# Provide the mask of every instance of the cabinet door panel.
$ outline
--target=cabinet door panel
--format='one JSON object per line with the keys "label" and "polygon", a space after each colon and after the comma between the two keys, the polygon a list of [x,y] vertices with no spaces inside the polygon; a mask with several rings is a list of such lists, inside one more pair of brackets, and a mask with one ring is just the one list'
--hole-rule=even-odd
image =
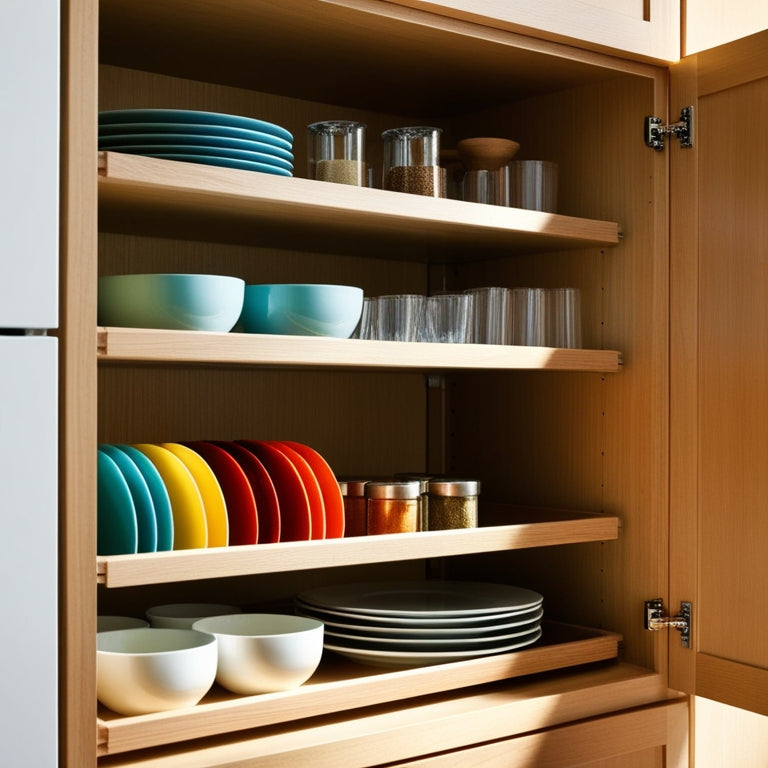
{"label": "cabinet door panel", "polygon": [[[687,518],[687,525],[673,527],[670,561],[680,566],[673,575],[671,610],[684,598],[694,602],[693,653],[680,648],[679,638],[671,637],[672,685],[700,695],[768,714],[768,691],[756,682],[768,675],[768,578],[766,509],[768,505],[768,390],[765,383],[768,376],[768,263],[765,247],[768,235],[764,210],[768,199],[768,138],[759,124],[768,117],[768,32],[698,55],[679,95],[683,104],[695,104],[697,120],[696,149],[684,160],[685,150],[670,145],[674,200],[687,202],[686,211],[672,214],[672,477],[672,513]],[[687,229],[698,245],[693,248],[675,233]],[[675,185],[691,190],[685,196],[675,196]],[[686,167],[683,179],[675,163],[679,158]],[[747,114],[750,120],[734,120],[735,116]]]}
{"label": "cabinet door panel", "polygon": [[[436,0],[432,3],[421,0],[388,0],[396,3],[486,24],[548,39],[572,43],[578,41],[593,49],[604,49],[670,62],[680,57],[680,5],[678,1],[648,0],[550,0],[545,3],[533,3],[528,0]],[[350,0],[334,0],[346,3]]]}

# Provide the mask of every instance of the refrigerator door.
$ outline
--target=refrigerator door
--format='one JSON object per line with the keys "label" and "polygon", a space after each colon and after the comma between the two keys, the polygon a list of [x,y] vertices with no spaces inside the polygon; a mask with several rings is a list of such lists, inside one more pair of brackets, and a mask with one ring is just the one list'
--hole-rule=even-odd
{"label": "refrigerator door", "polygon": [[2,0],[0,28],[0,328],[52,328],[58,325],[59,62],[59,0]]}
{"label": "refrigerator door", "polygon": [[57,339],[44,336],[0,336],[0,615],[5,620],[0,640],[0,737],[3,766],[38,766],[45,768],[58,765],[57,676],[58,638],[57,615],[57,538],[58,511],[57,464]]}

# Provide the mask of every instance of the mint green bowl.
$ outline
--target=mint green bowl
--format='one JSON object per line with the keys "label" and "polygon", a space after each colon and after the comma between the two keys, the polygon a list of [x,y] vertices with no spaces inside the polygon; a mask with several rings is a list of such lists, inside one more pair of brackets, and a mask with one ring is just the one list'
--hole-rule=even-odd
{"label": "mint green bowl", "polygon": [[203,274],[175,274],[160,273],[116,275],[100,277],[98,288],[98,321],[100,325],[142,328],[228,332],[234,327],[242,310],[245,284],[243,280],[235,277]]}
{"label": "mint green bowl", "polygon": [[296,335],[349,338],[359,322],[363,304],[363,289],[353,286],[322,284],[257,284],[246,286],[240,325],[245,333]]}

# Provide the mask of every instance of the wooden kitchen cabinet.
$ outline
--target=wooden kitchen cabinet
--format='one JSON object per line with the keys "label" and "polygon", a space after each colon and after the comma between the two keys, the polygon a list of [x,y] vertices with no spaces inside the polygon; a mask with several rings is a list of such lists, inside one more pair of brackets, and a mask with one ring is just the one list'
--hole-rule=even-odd
{"label": "wooden kitchen cabinet", "polygon": [[[482,763],[492,742],[561,765],[574,744],[592,745],[577,758],[598,765],[687,765],[687,692],[716,696],[723,687],[705,682],[704,664],[727,655],[748,683],[768,667],[757,642],[743,642],[731,657],[728,634],[704,628],[733,586],[693,555],[708,535],[726,543],[716,559],[724,574],[736,571],[738,528],[758,527],[758,499],[739,496],[739,527],[723,526],[720,500],[734,494],[735,469],[721,479],[714,444],[733,445],[737,421],[707,422],[704,403],[721,412],[741,367],[720,366],[694,275],[706,277],[706,303],[729,315],[741,292],[717,254],[700,256],[688,243],[715,244],[715,233],[745,210],[691,191],[690,180],[707,178],[699,141],[688,151],[670,137],[663,153],[645,146],[642,125],[647,114],[667,119],[667,100],[727,118],[706,100],[726,90],[747,99],[765,82],[764,35],[745,42],[750,53],[735,82],[718,81],[729,49],[668,68],[571,48],[387,2],[224,0],[209,3],[71,0],[65,11],[64,217],[62,287],[62,764],[69,766],[215,766],[328,765],[423,764]],[[551,625],[544,643],[522,652],[429,668],[383,671],[327,658],[317,677],[290,696],[234,697],[215,691],[191,711],[124,719],[97,707],[95,692],[96,611],[136,613],[157,602],[204,598],[250,605],[283,604],[308,584],[426,575],[520,584],[542,592]],[[482,479],[481,529],[474,531],[274,545],[149,555],[96,558],[96,443],[238,438],[297,439],[318,448],[341,476],[427,469]],[[360,285],[368,295],[501,285],[577,286],[583,294],[584,351],[415,344],[211,335],[96,327],[97,275],[145,271],[218,272],[257,282],[341,282]],[[97,110],[135,107],[200,109],[261,117],[293,131],[297,176],[304,176],[306,124],[320,119],[351,118],[368,123],[368,161],[380,163],[379,132],[398,125],[439,124],[445,147],[471,135],[503,134],[521,142],[520,157],[554,159],[560,168],[559,215],[549,215],[97,151]],[[693,650],[679,648],[679,634],[645,630],[643,601],[659,597],[673,613],[681,600],[693,602]],[[678,203],[693,207],[709,204],[706,220],[672,212]],[[744,350],[758,345],[757,327],[743,321]],[[715,154],[713,173],[719,178],[731,165],[730,155]],[[741,277],[759,291],[758,260]],[[762,708],[760,683],[741,704]],[[738,133],[726,146],[745,152],[750,144]],[[760,238],[760,218],[737,233]],[[748,178],[757,200],[764,192],[760,178]],[[757,121],[747,129],[765,153]],[[762,595],[742,595],[758,610]],[[742,394],[760,404],[756,388]]]}
{"label": "wooden kitchen cabinet", "polygon": [[532,3],[520,0],[388,0],[386,1],[443,14],[456,18],[546,39],[610,52],[616,55],[670,62],[680,59],[681,8],[679,1],[647,0],[559,0],[544,3]]}

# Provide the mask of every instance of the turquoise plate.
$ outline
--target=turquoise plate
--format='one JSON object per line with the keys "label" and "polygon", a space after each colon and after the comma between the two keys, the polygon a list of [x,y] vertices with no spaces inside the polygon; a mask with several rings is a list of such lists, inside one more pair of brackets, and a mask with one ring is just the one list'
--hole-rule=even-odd
{"label": "turquoise plate", "polygon": [[99,149],[109,149],[122,146],[129,147],[143,145],[196,145],[208,148],[213,147],[259,152],[274,158],[278,158],[293,164],[294,157],[291,151],[262,141],[211,135],[168,133],[125,133],[99,137]]}
{"label": "turquoise plate", "polygon": [[174,153],[143,153],[144,156],[188,162],[253,171],[288,177],[292,177],[292,172],[272,165],[229,158],[200,155],[190,155]]}
{"label": "turquoise plate", "polygon": [[292,141],[288,140],[262,132],[239,128],[231,126],[169,123],[151,123],[122,123],[100,124],[98,128],[99,137],[103,138],[116,135],[155,134],[178,134],[182,132],[186,135],[200,135],[226,137],[243,140],[262,142],[292,152]]}
{"label": "turquoise plate", "polygon": [[114,460],[102,451],[98,449],[97,478],[97,555],[110,555],[131,554],[136,553],[138,539],[136,517],[133,501],[128,485]]}
{"label": "turquoise plate", "polygon": [[173,529],[172,510],[169,496],[163,480],[154,465],[143,453],[129,445],[120,444],[115,446],[132,459],[146,481],[154,506],[157,530],[157,551],[171,551],[173,547]]}
{"label": "turquoise plate", "polygon": [[159,145],[120,145],[112,147],[113,151],[153,156],[159,153],[165,154],[189,155],[213,158],[225,158],[263,164],[290,172],[294,169],[292,163],[274,156],[256,152],[233,149],[187,145],[157,144]]}
{"label": "turquoise plate", "polygon": [[127,482],[134,503],[138,535],[137,552],[155,552],[157,548],[157,525],[154,504],[146,481],[133,460],[126,454],[114,445],[102,444],[98,448],[113,459]]}
{"label": "turquoise plate", "polygon": [[258,131],[282,138],[288,141],[294,140],[292,134],[284,128],[278,125],[254,118],[215,112],[171,109],[128,109],[122,110],[103,111],[99,113],[99,124],[133,122],[169,122],[187,124],[200,124],[222,126],[230,126],[254,131]]}

